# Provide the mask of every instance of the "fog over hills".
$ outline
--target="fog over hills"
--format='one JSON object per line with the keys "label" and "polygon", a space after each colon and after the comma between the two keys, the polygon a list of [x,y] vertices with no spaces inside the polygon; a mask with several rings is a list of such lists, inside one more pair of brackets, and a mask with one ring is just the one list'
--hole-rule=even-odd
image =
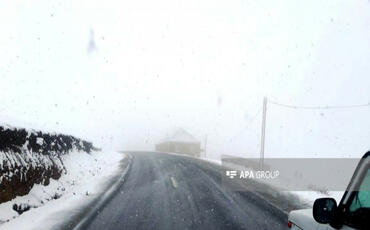
{"label": "fog over hills", "polygon": [[[33,127],[75,135],[92,141],[98,145],[116,149],[153,149],[154,144],[166,137],[166,133],[175,127],[182,127],[203,142],[207,135],[209,157],[217,157],[221,154],[236,154],[246,156],[259,156],[262,100],[265,95],[271,101],[289,105],[312,106],[332,106],[365,104],[370,102],[370,64],[370,43],[370,5],[368,1],[312,1],[308,2],[292,1],[284,5],[274,1],[172,1],[56,1],[37,0],[32,2],[12,1],[0,3],[0,23],[1,27],[0,46],[0,122],[27,123]],[[266,156],[361,156],[369,147],[370,107],[313,110],[289,108],[267,103]]]}

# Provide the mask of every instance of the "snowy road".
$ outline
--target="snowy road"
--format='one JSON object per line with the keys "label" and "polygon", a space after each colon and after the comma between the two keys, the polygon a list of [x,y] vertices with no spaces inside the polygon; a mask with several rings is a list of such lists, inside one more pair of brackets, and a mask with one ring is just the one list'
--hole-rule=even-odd
{"label": "snowy road", "polygon": [[220,167],[207,162],[187,157],[156,153],[134,153],[132,164],[125,181],[119,188],[114,196],[81,228],[90,230],[137,229],[254,229],[286,229],[286,219],[279,215],[257,199],[249,192],[231,192],[224,189],[221,184]]}

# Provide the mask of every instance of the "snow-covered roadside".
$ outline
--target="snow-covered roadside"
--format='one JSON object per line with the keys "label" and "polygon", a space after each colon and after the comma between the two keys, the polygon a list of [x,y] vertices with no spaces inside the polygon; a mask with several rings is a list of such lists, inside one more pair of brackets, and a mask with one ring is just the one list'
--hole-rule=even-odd
{"label": "snow-covered roadside", "polygon": [[319,198],[323,198],[328,197],[334,198],[338,204],[341,200],[342,196],[344,195],[344,191],[330,191],[326,192],[329,194],[323,194],[319,192],[315,191],[290,191],[285,193],[291,193],[296,195],[301,199],[303,203],[310,205],[308,206],[313,206],[314,201]]}
{"label": "snow-covered roadside", "polygon": [[217,165],[222,165],[222,161],[220,160],[208,158],[202,157],[200,159],[208,162],[213,163]]}
{"label": "snow-covered roadside", "polygon": [[[60,224],[63,220],[63,215],[72,215],[69,210],[73,209],[77,209],[95,198],[97,194],[102,193],[101,189],[103,184],[118,173],[120,161],[126,156],[122,153],[110,152],[93,152],[90,154],[83,152],[72,152],[61,157],[68,172],[62,175],[59,180],[51,180],[49,186],[35,185],[29,194],[14,199],[8,202],[0,204],[0,221],[7,221],[0,225],[0,229],[53,229],[53,226]],[[36,208],[32,208],[28,211],[20,215],[12,209],[14,203],[19,204],[24,203]]]}

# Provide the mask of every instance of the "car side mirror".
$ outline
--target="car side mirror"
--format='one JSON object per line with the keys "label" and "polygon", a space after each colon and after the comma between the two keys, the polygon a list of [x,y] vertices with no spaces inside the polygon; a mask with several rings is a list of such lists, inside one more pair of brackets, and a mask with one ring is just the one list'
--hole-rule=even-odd
{"label": "car side mirror", "polygon": [[321,199],[316,199],[313,206],[313,216],[314,218],[318,223],[325,224],[331,223],[333,221],[335,213],[337,206],[335,199],[331,198],[319,198]]}

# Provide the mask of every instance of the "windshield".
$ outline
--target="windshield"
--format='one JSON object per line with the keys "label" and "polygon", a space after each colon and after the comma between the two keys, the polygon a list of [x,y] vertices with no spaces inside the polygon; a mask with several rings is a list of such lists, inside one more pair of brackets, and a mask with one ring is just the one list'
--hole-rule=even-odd
{"label": "windshield", "polygon": [[[1,0],[0,8],[0,230],[17,229],[108,229],[286,229],[286,214],[301,209],[311,209],[316,198],[333,197],[338,204],[362,155],[369,150],[370,106],[370,2],[365,0],[310,1],[212,0],[52,0]],[[350,211],[355,216],[369,209],[369,193],[361,190],[351,202]],[[366,182],[362,187],[366,190],[370,185]]]}

